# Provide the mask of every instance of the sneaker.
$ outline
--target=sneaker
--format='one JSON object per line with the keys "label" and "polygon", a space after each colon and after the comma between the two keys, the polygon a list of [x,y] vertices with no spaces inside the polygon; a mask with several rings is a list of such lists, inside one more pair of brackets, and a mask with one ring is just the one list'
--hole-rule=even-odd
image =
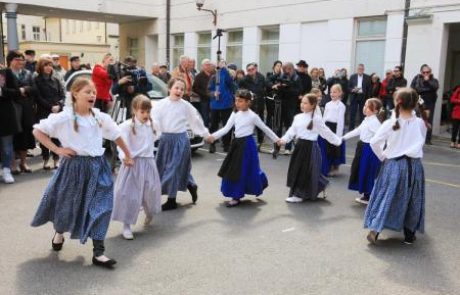
{"label": "sneaker", "polygon": [[364,196],[360,198],[356,198],[355,201],[358,203],[368,205],[369,201],[369,197]]}
{"label": "sneaker", "polygon": [[9,184],[11,184],[15,182],[14,178],[13,177],[10,169],[8,168],[3,168],[3,179],[4,183]]}
{"label": "sneaker", "polygon": [[133,240],[134,238],[133,234],[130,228],[124,228],[122,234],[123,238],[127,240]]}
{"label": "sneaker", "polygon": [[296,196],[290,196],[292,197],[288,197],[285,201],[289,203],[298,203],[303,202],[303,199]]}

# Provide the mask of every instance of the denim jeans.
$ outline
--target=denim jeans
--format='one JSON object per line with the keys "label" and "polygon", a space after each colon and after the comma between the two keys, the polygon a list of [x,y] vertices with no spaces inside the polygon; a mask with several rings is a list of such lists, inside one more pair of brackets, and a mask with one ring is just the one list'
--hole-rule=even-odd
{"label": "denim jeans", "polygon": [[13,135],[10,135],[6,136],[0,137],[0,149],[2,164],[2,168],[10,168],[13,158]]}

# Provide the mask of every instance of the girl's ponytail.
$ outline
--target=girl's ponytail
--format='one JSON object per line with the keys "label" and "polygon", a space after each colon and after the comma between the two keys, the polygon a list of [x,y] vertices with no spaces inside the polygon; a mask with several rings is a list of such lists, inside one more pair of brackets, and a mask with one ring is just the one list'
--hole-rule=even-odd
{"label": "girl's ponytail", "polygon": [[395,108],[395,116],[396,120],[394,125],[393,125],[392,129],[395,131],[400,129],[399,119],[399,115],[400,111],[399,113],[400,104],[398,103]]}

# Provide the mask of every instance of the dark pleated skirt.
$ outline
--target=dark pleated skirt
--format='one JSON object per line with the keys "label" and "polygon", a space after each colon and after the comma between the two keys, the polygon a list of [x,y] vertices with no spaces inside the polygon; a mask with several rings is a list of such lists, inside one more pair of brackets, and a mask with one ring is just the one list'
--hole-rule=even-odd
{"label": "dark pleated skirt", "polygon": [[262,194],[264,189],[268,186],[268,181],[266,175],[260,168],[257,147],[253,136],[247,136],[247,137],[235,139],[233,142],[229,152],[226,157],[220,170],[218,175],[222,177],[221,191],[225,197],[236,199],[244,198],[245,194],[258,196]]}
{"label": "dark pleated skirt", "polygon": [[361,141],[358,141],[356,149],[355,156],[352,163],[348,189],[357,191],[361,194],[370,194],[372,191],[376,177],[380,168],[381,162],[374,153],[371,148],[369,143],[365,143]]}
{"label": "dark pleated skirt", "polygon": [[161,182],[162,189],[161,190],[163,195],[167,195],[171,198],[175,198],[178,191],[186,191],[188,185],[194,185],[195,183],[193,178],[191,175],[191,153],[190,142],[187,133],[163,133],[160,138],[156,162]]}
{"label": "dark pleated skirt", "polygon": [[[321,152],[322,163],[321,170],[322,174],[327,176],[330,171],[332,166],[338,166],[346,163],[346,147],[344,140],[341,145],[335,149],[333,153],[329,152],[333,149],[327,146],[332,145],[320,136],[318,136],[318,144],[320,148]],[[339,153],[336,151],[339,150]]]}
{"label": "dark pleated skirt", "polygon": [[113,204],[113,184],[111,168],[108,162],[104,156],[98,157],[91,157],[77,156],[72,158],[63,158],[58,169],[51,179],[47,187],[31,225],[38,226],[45,224],[49,221],[53,223],[54,229],[58,232],[70,232],[71,239],[79,239],[81,243],[85,243],[88,237],[95,240],[104,240],[106,235],[110,220]]}
{"label": "dark pleated skirt", "polygon": [[321,172],[322,162],[320,149],[317,142],[308,140],[298,139],[295,149],[291,157],[289,165],[287,181],[287,185],[290,189],[289,197],[294,195],[301,198],[315,200],[319,193],[323,191],[329,182]]}
{"label": "dark pleated skirt", "polygon": [[417,231],[424,232],[425,209],[425,183],[424,170],[420,159],[402,157],[400,158],[386,160],[383,164],[375,183],[365,215],[364,227],[377,232],[381,232],[384,228],[396,231],[401,231],[404,227],[413,232]]}

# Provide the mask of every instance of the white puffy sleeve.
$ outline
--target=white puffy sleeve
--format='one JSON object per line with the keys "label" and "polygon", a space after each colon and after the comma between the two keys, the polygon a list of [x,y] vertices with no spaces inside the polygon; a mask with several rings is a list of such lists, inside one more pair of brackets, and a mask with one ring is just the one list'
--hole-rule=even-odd
{"label": "white puffy sleeve", "polygon": [[61,130],[63,124],[69,119],[66,113],[62,112],[60,113],[53,113],[48,116],[48,118],[40,120],[40,122],[39,123],[34,125],[34,129],[37,129],[48,135],[49,137],[58,138],[59,138],[59,130]]}
{"label": "white puffy sleeve", "polygon": [[383,148],[392,131],[392,127],[395,119],[390,119],[386,121],[382,124],[382,125],[377,131],[370,141],[370,145],[372,149],[375,154],[380,160],[380,161],[384,161],[385,157],[383,153],[384,149]]}
{"label": "white puffy sleeve", "polygon": [[366,124],[368,124],[368,128],[369,130],[372,134],[376,134],[377,130],[381,127],[382,124],[377,117],[375,117]]}
{"label": "white puffy sleeve", "polygon": [[186,102],[187,110],[187,119],[191,129],[193,132],[203,137],[209,136],[209,131],[205,126],[200,114],[199,113],[195,107],[193,107],[193,105],[188,102]]}
{"label": "white puffy sleeve", "polygon": [[103,138],[113,141],[120,137],[121,136],[121,132],[119,127],[111,117],[107,114],[101,112],[95,116],[100,117],[97,119],[102,121],[100,123],[101,125]]}
{"label": "white puffy sleeve", "polygon": [[212,135],[215,139],[219,139],[220,138],[229,132],[234,125],[235,123],[235,119],[236,113],[234,112],[233,111],[227,122],[225,126],[219,130],[213,133]]}
{"label": "white puffy sleeve", "polygon": [[341,101],[339,105],[340,105],[338,113],[338,117],[337,126],[336,135],[340,137],[343,135],[345,119],[346,106],[345,106]]}
{"label": "white puffy sleeve", "polygon": [[254,124],[260,129],[274,142],[275,142],[279,140],[279,137],[267,126],[265,124],[260,118],[259,116],[254,113],[253,120]]}
{"label": "white puffy sleeve", "polygon": [[[121,137],[127,145],[129,150],[130,148],[130,138],[131,126],[132,120],[127,120],[119,125]],[[125,155],[121,148],[117,147],[117,149],[120,160],[123,160],[125,157]]]}
{"label": "white puffy sleeve", "polygon": [[[347,140],[354,137],[359,136],[361,132],[362,124],[353,130],[347,133],[342,137],[344,139],[342,140]],[[375,135],[375,132],[374,133]]]}
{"label": "white puffy sleeve", "polygon": [[342,143],[342,139],[330,130],[325,124],[323,120],[320,115],[315,115],[313,119],[313,129],[315,129],[321,137],[322,137],[332,144],[338,146]]}
{"label": "white puffy sleeve", "polygon": [[299,119],[299,117],[297,114],[294,118],[293,122],[289,128],[281,139],[285,142],[288,143],[292,141],[296,136],[296,132],[295,127],[296,124]]}

